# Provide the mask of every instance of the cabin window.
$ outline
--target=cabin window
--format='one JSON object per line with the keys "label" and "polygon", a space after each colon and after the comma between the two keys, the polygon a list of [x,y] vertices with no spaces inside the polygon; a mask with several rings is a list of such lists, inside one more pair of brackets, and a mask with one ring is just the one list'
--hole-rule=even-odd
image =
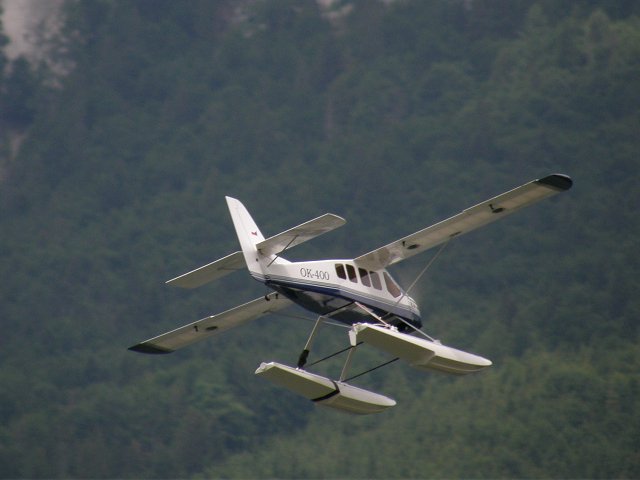
{"label": "cabin window", "polygon": [[401,291],[399,288],[391,278],[386,272],[383,272],[383,274],[387,288],[389,292],[393,297],[397,297],[401,295]]}
{"label": "cabin window", "polygon": [[342,279],[346,279],[346,275],[344,265],[340,264],[335,264],[335,268],[337,276]]}
{"label": "cabin window", "polygon": [[382,287],[381,282],[379,276],[377,272],[371,271],[370,273],[370,277],[374,288],[378,290],[382,290]]}
{"label": "cabin window", "polygon": [[356,272],[354,266],[347,264],[346,267],[347,271],[347,275],[350,281],[354,283],[357,283],[357,279]]}
{"label": "cabin window", "polygon": [[361,280],[363,284],[364,285],[370,288],[371,284],[369,277],[369,272],[363,268],[359,268],[358,270],[360,275]]}

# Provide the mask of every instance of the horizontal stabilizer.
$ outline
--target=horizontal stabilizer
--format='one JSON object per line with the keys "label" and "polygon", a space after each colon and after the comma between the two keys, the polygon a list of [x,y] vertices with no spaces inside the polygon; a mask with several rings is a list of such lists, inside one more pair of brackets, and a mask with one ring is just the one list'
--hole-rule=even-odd
{"label": "horizontal stabilizer", "polygon": [[167,281],[166,284],[178,287],[191,289],[196,288],[226,275],[234,271],[241,269],[245,266],[245,261],[243,253],[238,251],[223,258]]}
{"label": "horizontal stabilizer", "polygon": [[492,365],[491,361],[482,357],[418,337],[409,335],[390,328],[371,324],[360,323],[353,326],[353,330],[356,335],[356,341],[363,341],[368,344],[406,361],[412,366],[419,369],[433,370],[456,375],[463,375],[478,371]]}
{"label": "horizontal stabilizer", "polygon": [[315,374],[275,362],[262,363],[255,373],[284,388],[303,396],[317,404],[353,414],[367,414],[378,413],[397,404],[394,400],[385,396]]}
{"label": "horizontal stabilizer", "polygon": [[356,258],[355,263],[364,268],[375,270],[384,268],[443,243],[453,238],[471,231],[495,221],[541,200],[571,188],[573,182],[567,175],[555,174],[528,183],[512,190],[467,209],[452,217]]}
{"label": "horizontal stabilizer", "polygon": [[275,292],[268,295],[231,309],[219,314],[207,317],[140,343],[129,348],[130,350],[142,353],[159,354],[171,352],[224,331],[238,326],[267,314],[275,312],[292,305],[291,301]]}
{"label": "horizontal stabilizer", "polygon": [[256,244],[256,248],[261,252],[261,254],[267,256],[280,253],[284,250],[300,244],[337,228],[345,224],[346,220],[334,214],[328,213],[278,234]]}

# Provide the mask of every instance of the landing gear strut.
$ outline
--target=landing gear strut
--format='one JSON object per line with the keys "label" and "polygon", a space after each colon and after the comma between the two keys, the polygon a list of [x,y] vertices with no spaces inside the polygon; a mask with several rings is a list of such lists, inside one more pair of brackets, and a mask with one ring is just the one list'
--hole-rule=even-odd
{"label": "landing gear strut", "polygon": [[303,369],[303,368],[307,361],[313,341],[318,330],[324,319],[324,316],[319,316],[315,323],[315,324],[307,341],[303,350],[299,356],[297,364],[297,369]]}

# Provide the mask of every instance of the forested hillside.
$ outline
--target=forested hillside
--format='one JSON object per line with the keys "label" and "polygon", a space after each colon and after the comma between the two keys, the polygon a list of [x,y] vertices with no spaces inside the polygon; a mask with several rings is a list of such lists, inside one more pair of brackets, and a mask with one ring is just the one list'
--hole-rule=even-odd
{"label": "forested hillside", "polygon": [[[0,275],[0,478],[640,478],[640,352],[638,348],[640,197],[640,7],[633,1],[490,0],[301,2],[296,0],[231,1],[67,1],[57,52],[72,69],[55,80],[45,66],[0,57]],[[242,199],[267,237],[328,211],[347,218],[347,226],[291,251],[290,259],[354,257],[530,180],[557,172],[572,175],[574,189],[451,243],[411,294],[420,304],[426,331],[444,342],[491,358],[495,365],[479,375],[457,378],[420,372],[398,362],[353,382],[395,398],[399,405],[380,415],[356,417],[323,410],[252,375],[261,361],[295,362],[313,323],[274,315],[169,356],[144,356],[126,350],[133,343],[265,294],[264,288],[242,271],[195,291],[176,291],[163,281],[239,249],[223,196]],[[317,342],[318,356],[347,344],[344,331],[325,329]],[[433,254],[426,253],[393,272],[408,286]],[[386,359],[373,349],[363,349],[354,370]],[[317,371],[337,377],[342,363],[338,360]]]}

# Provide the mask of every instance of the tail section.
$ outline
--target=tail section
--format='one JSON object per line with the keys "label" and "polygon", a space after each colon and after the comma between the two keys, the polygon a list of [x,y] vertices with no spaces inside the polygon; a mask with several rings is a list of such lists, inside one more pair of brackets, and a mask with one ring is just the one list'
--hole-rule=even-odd
{"label": "tail section", "polygon": [[255,222],[243,204],[239,200],[226,196],[228,206],[247,266],[250,272],[262,276],[263,272],[260,263],[260,255],[256,247],[258,243],[264,241],[264,237],[257,226]]}
{"label": "tail section", "polygon": [[269,266],[291,263],[279,255],[286,250],[332,230],[345,224],[345,220],[341,217],[328,213],[266,239],[264,237],[249,213],[241,202],[231,197],[226,197],[229,209],[248,269],[254,277],[264,277]]}

